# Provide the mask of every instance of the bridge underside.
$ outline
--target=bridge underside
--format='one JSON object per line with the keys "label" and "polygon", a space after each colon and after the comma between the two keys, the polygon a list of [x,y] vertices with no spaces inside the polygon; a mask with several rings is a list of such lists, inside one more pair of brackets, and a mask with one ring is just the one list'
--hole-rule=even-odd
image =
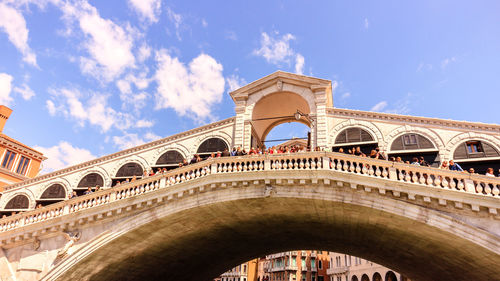
{"label": "bridge underside", "polygon": [[[96,250],[67,271],[59,280],[208,280],[249,259],[272,253],[295,249],[318,249],[347,253],[367,259],[389,267],[415,280],[493,280],[500,275],[500,256],[467,240],[420,222],[369,207],[317,199],[305,199],[277,197],[243,199],[204,205],[199,202],[208,202],[215,194],[198,195],[190,200],[197,200],[201,206],[165,216],[122,235]],[[142,215],[161,217],[160,213],[146,209]],[[242,188],[232,191],[241,193],[246,191]]]}

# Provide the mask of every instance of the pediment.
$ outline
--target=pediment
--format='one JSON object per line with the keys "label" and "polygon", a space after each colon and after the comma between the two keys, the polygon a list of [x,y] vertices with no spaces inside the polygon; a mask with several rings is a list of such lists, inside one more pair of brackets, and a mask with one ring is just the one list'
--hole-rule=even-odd
{"label": "pediment", "polygon": [[230,92],[230,94],[234,102],[247,100],[250,95],[257,92],[270,87],[274,87],[278,91],[282,89],[284,83],[306,88],[310,89],[313,92],[321,92],[326,94],[327,106],[333,106],[331,91],[332,91],[331,82],[332,81],[313,77],[280,71],[277,71],[273,73],[248,84],[234,91]]}

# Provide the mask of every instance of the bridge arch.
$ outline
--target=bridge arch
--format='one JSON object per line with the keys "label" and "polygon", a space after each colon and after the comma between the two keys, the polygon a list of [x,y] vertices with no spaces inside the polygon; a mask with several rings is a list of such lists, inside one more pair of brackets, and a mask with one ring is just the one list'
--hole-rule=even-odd
{"label": "bridge arch", "polygon": [[354,274],[351,278],[351,281],[359,281],[358,277],[355,275]]}
{"label": "bridge arch", "polygon": [[180,143],[175,143],[157,149],[152,157],[150,157],[149,164],[152,167],[156,165],[162,155],[163,155],[169,151],[176,151],[179,153],[186,159],[190,156],[190,152],[188,148],[184,145]]}
{"label": "bridge arch", "polygon": [[458,146],[469,140],[477,140],[485,142],[492,146],[492,147],[498,151],[500,151],[500,138],[496,138],[493,136],[482,134],[481,135],[474,133],[463,133],[455,136],[448,142],[445,149],[443,149],[446,159],[453,159],[453,155]]}
{"label": "bridge arch", "polygon": [[[348,187],[340,188],[316,185],[305,188],[301,185],[283,183],[267,185],[263,184],[238,185],[228,188],[216,188],[209,192],[196,193],[196,197],[183,196],[169,203],[156,205],[149,211],[144,209],[105,227],[107,232],[95,237],[85,236],[88,242],[51,271],[44,279],[59,277],[62,281],[78,276],[90,276],[93,280],[120,279],[126,276],[129,280],[158,278],[168,271],[170,277],[197,280],[205,280],[256,256],[298,248],[322,248],[329,251],[349,253],[393,268],[413,279],[424,280],[453,280],[456,274],[472,279],[477,278],[482,274],[494,274],[500,272],[494,265],[500,258],[491,250],[498,247],[491,235],[442,212],[387,196],[380,196],[379,192],[368,193]],[[195,272],[172,267],[188,262],[199,265],[206,264],[206,256],[218,256],[218,261]],[[440,265],[429,264],[425,258],[439,253]],[[188,194],[180,187],[172,187],[169,194]],[[275,190],[271,194],[265,193],[269,185]],[[442,271],[446,267],[453,268],[454,272]],[[463,265],[457,265],[456,261],[463,261]],[[224,182],[224,175],[217,179]],[[246,174],[251,179],[256,175]],[[219,255],[224,249],[225,255]]]}
{"label": "bridge arch", "polygon": [[361,281],[370,281],[370,279],[368,275],[367,274],[363,274],[361,278]]}
{"label": "bridge arch", "polygon": [[382,279],[381,274],[377,272],[375,272],[372,277],[372,281],[385,281],[383,280]]}

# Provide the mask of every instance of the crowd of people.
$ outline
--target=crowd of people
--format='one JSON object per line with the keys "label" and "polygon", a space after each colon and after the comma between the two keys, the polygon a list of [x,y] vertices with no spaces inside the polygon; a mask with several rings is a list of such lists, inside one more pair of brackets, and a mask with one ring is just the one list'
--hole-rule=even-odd
{"label": "crowd of people", "polygon": [[[312,151],[304,145],[284,145],[282,146],[275,146],[265,149],[258,147],[252,147],[248,152],[240,147],[235,147],[230,151],[227,149],[212,153],[204,159],[200,154],[195,154],[190,161],[184,160],[177,165],[181,167],[200,162],[204,160],[223,157],[254,155],[266,155],[294,153]],[[345,150],[341,147],[335,152],[376,159],[386,160],[398,163],[430,167],[432,165],[427,162],[423,156],[413,157],[411,161],[403,161],[401,157],[397,156],[388,157],[377,147],[371,150],[369,154],[365,154],[359,145]],[[438,169],[467,172],[471,174],[476,174],[474,168],[470,168],[466,171],[457,163],[452,160],[447,161],[443,161]],[[167,168],[157,168],[155,172],[154,168],[144,171],[142,178],[143,178],[167,172]],[[122,180],[117,180],[113,186],[117,186],[137,180],[137,176]],[[100,190],[101,186],[97,185],[93,188],[89,186],[83,195],[87,195]],[[484,175],[491,177],[495,177],[494,169],[489,167]],[[68,195],[68,199],[78,197],[77,191],[74,191]],[[333,151],[328,148],[322,148],[316,147],[315,151],[324,151],[328,152]],[[35,208],[41,208],[43,204],[38,204]],[[500,177],[500,168],[497,175]],[[6,217],[5,213],[2,217]],[[16,212],[12,212],[14,215]]]}

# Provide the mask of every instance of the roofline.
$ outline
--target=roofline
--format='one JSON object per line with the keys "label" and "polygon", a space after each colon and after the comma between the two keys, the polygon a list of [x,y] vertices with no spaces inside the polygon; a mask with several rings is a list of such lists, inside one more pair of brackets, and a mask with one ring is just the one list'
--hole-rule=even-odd
{"label": "roofline", "polygon": [[7,134],[0,133],[0,140],[4,141],[8,143],[13,144],[14,148],[20,151],[23,151],[32,156],[40,160],[44,160],[47,159],[42,153],[28,146],[13,138],[6,135]]}
{"label": "roofline", "polygon": [[252,82],[229,93],[234,100],[233,96],[240,93],[245,92],[251,89],[256,87],[261,84],[263,84],[273,79],[281,77],[290,78],[284,76],[294,76],[291,78],[304,79],[309,80],[304,82],[317,83],[322,83],[331,84],[330,80],[323,79],[310,76],[302,75],[297,74],[278,70],[264,77],[258,79]]}
{"label": "roofline", "polygon": [[235,117],[231,117],[229,118],[215,122],[199,127],[163,138],[159,140],[154,141],[134,147],[120,151],[88,161],[68,167],[49,173],[21,182],[10,185],[4,187],[4,191],[11,191],[12,189],[46,179],[52,177],[58,176],[72,171],[100,163],[141,150],[158,145],[184,137],[186,137],[205,130],[211,128],[228,124],[234,121]]}
{"label": "roofline", "polygon": [[500,133],[500,125],[491,123],[487,123],[464,121],[449,119],[445,119],[429,117],[424,117],[407,115],[388,113],[348,109],[331,107],[327,109],[327,113],[339,116],[342,116],[360,118],[375,119],[391,121],[397,121],[417,123],[422,123],[426,125],[448,126],[468,129],[494,131]]}

